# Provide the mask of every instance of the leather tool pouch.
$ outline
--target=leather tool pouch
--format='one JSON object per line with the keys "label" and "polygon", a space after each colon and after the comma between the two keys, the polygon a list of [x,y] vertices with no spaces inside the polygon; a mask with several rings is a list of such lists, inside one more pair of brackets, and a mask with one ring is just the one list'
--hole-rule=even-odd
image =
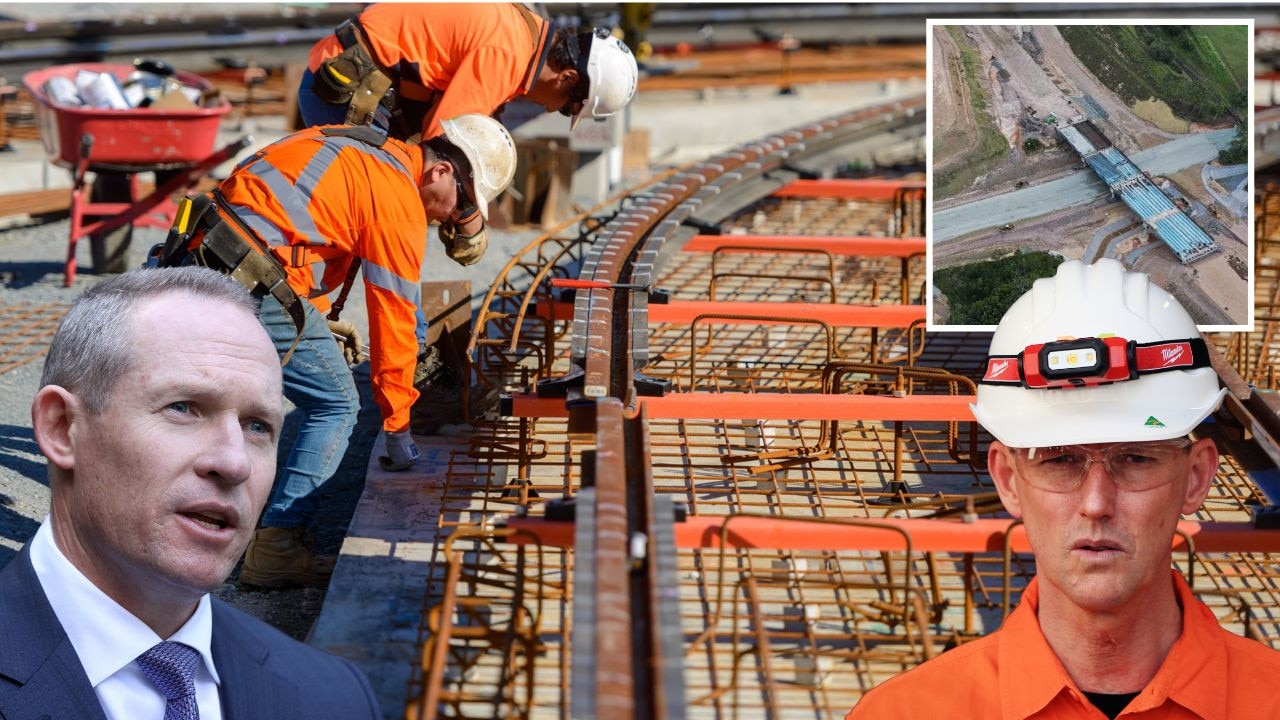
{"label": "leather tool pouch", "polygon": [[372,123],[376,108],[392,88],[392,79],[380,69],[360,38],[362,31],[356,22],[348,20],[336,29],[335,33],[344,48],[342,53],[321,63],[315,74],[313,92],[324,101],[332,104],[349,106],[345,123],[355,125],[366,125]]}
{"label": "leather tool pouch", "polygon": [[159,266],[201,265],[229,275],[259,299],[269,294],[276,298],[288,313],[301,337],[305,323],[304,308],[301,300],[288,284],[285,270],[262,243],[246,228],[240,225],[236,216],[226,209],[220,214],[213,198],[203,193],[185,200],[190,202],[190,211],[184,217],[182,207],[160,254]]}
{"label": "leather tool pouch", "polygon": [[346,105],[352,99],[357,85],[352,76],[355,70],[354,64],[344,55],[353,51],[349,49],[342,54],[323,61],[316,70],[314,77],[313,92],[326,103],[337,105]]}
{"label": "leather tool pouch", "polygon": [[211,211],[214,203],[207,194],[203,193],[180,200],[174,223],[170,229],[165,241],[158,251],[156,264],[160,267],[175,267],[191,264],[194,260],[191,256],[190,241],[197,230],[204,227],[206,222],[205,214]]}

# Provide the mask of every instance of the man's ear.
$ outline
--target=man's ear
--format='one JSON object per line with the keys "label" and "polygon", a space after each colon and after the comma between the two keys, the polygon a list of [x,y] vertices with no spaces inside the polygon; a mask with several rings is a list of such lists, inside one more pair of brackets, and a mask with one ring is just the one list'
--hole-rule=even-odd
{"label": "man's ear", "polygon": [[69,471],[74,468],[75,456],[73,425],[85,410],[79,398],[65,388],[54,385],[47,385],[39,390],[32,402],[31,412],[33,431],[39,448],[53,466],[64,471]]}
{"label": "man's ear", "polygon": [[454,171],[452,163],[446,160],[439,160],[429,169],[428,174],[431,182],[435,182],[445,178],[451,179]]}
{"label": "man's ear", "polygon": [[578,83],[580,78],[578,70],[574,68],[566,68],[559,73],[557,77],[557,82],[560,87],[571,91]]}
{"label": "man's ear", "polygon": [[1202,438],[1195,441],[1189,450],[1188,479],[1180,510],[1181,514],[1187,515],[1197,512],[1208,494],[1217,471],[1219,462],[1219,454],[1214,440],[1210,438]]}
{"label": "man's ear", "polygon": [[1015,471],[1012,450],[998,441],[992,441],[988,453],[988,468],[1002,502],[1004,506],[1013,517],[1021,519],[1022,515],[1020,504],[1019,490],[1014,480]]}

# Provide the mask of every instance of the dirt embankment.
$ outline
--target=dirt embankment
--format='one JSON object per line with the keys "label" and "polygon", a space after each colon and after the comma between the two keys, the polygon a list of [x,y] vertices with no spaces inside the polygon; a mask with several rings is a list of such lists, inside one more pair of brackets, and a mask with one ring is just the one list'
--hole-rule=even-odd
{"label": "dirt embankment", "polygon": [[[937,199],[935,208],[942,209],[1013,190],[1025,183],[1035,184],[1083,170],[1076,153],[1064,144],[1057,144],[1056,127],[1080,117],[1089,117],[1122,150],[1129,154],[1170,139],[1173,135],[1139,116],[1086,69],[1054,26],[964,26],[964,41],[970,43],[988,69],[982,81],[993,120],[1010,148],[1009,160],[979,176],[965,189]],[[973,146],[978,130],[960,127],[973,114],[967,92],[957,70],[959,48],[950,34],[935,28],[935,123],[947,123],[945,137],[935,128],[935,170],[966,161],[965,151]],[[1027,153],[1022,141],[1032,138],[1042,142],[1046,149]],[[947,78],[944,84],[938,69],[944,67]],[[936,113],[948,113],[945,120]]]}
{"label": "dirt embankment", "polygon": [[933,129],[933,170],[935,178],[953,171],[962,164],[965,151],[977,144],[977,121],[969,85],[963,78],[960,57],[960,49],[950,32],[942,26],[935,26],[933,38],[933,72],[934,80],[932,117]]}

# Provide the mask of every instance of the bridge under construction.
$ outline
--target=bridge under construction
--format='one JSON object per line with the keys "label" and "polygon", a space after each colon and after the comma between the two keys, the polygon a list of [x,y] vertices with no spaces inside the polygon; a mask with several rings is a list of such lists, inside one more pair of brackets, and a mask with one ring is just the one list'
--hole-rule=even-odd
{"label": "bridge under construction", "polygon": [[1113,197],[1118,197],[1171,249],[1183,264],[1188,264],[1220,250],[1211,237],[1195,223],[1121,151],[1112,144],[1092,122],[1087,120],[1060,128],[1059,135],[1073,147],[1083,160],[1109,188]]}

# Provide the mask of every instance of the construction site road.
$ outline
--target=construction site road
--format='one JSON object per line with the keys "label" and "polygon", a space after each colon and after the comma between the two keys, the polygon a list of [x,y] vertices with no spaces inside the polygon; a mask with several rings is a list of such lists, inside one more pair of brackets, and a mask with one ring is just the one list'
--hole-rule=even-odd
{"label": "construction site road", "polygon": [[[932,223],[934,243],[939,243],[987,228],[994,228],[1091,202],[1106,194],[1109,190],[1091,171],[1082,170],[1067,177],[933,213]],[[1219,151],[1227,147],[1234,136],[1234,129],[1224,129],[1184,136],[1134,154],[1131,159],[1142,169],[1154,175],[1161,175],[1209,162],[1216,158]]]}

